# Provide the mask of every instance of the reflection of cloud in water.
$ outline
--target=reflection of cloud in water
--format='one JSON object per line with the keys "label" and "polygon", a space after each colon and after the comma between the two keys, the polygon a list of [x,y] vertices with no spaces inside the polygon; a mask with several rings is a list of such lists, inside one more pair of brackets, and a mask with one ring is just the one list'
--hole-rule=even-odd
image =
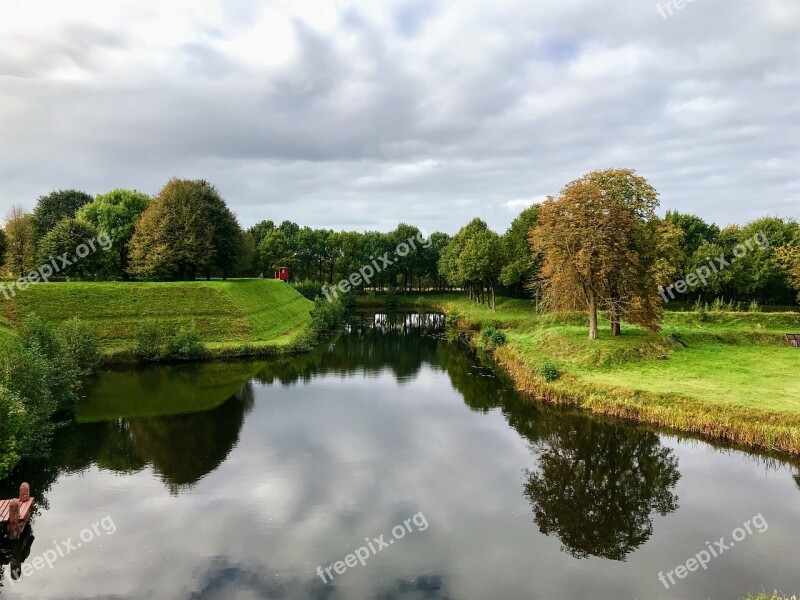
{"label": "reflection of cloud in water", "polygon": [[432,574],[430,575],[425,575],[412,579],[398,579],[390,586],[382,590],[375,595],[375,600],[448,600],[451,598],[446,592],[445,586],[443,582],[443,575]]}
{"label": "reflection of cloud in water", "polygon": [[248,598],[270,600],[276,599],[309,600],[337,600],[341,597],[333,586],[326,586],[319,580],[302,580],[295,578],[283,581],[269,576],[270,570],[260,566],[258,570],[239,564],[233,564],[221,557],[213,560],[209,566],[198,572],[196,578],[199,582],[197,591],[190,592],[184,597],[190,600],[228,600],[232,598]]}

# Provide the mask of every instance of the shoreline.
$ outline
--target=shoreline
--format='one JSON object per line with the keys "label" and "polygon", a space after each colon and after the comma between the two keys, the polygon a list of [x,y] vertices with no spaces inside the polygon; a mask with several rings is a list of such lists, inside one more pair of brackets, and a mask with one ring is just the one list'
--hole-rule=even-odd
{"label": "shoreline", "polygon": [[[747,450],[754,450],[795,458],[800,457],[800,413],[757,409],[731,404],[718,404],[686,395],[661,394],[643,390],[630,390],[581,380],[580,376],[567,372],[555,381],[548,382],[533,369],[530,363],[534,357],[511,338],[508,343],[495,349],[484,349],[508,377],[516,389],[531,401],[548,405],[574,408],[588,413],[656,427],[668,431]],[[399,308],[427,309],[442,312],[462,331],[472,347],[478,350],[478,331],[483,323],[464,314],[452,302],[433,299],[427,302],[423,295],[411,302],[403,302]],[[368,301],[358,302],[361,307],[377,307]],[[487,315],[497,321],[501,310]]]}

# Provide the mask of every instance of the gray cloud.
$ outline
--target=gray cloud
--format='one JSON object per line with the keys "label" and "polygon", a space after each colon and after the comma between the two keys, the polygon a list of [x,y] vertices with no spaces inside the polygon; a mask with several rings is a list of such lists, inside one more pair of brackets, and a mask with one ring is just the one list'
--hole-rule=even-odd
{"label": "gray cloud", "polygon": [[3,213],[15,202],[32,208],[37,196],[54,188],[77,187],[96,194],[121,185],[155,193],[170,176],[203,177],[216,183],[245,225],[266,218],[341,228],[389,228],[401,220],[452,232],[476,215],[502,231],[524,204],[558,191],[566,182],[590,169],[617,166],[635,167],[662,191],[662,206],[696,213],[723,224],[769,214],[799,218],[800,117],[795,103],[800,89],[800,7],[792,0],[735,1],[697,0],[665,21],[651,2],[584,0],[497,0],[490,3],[302,1],[191,4],[184,0],[160,3],[157,8],[127,0],[116,10],[95,8],[97,0],[80,0],[75,10],[39,23],[36,16],[57,3],[41,0],[31,7],[20,3],[0,28],[5,40],[0,50],[0,205]]}

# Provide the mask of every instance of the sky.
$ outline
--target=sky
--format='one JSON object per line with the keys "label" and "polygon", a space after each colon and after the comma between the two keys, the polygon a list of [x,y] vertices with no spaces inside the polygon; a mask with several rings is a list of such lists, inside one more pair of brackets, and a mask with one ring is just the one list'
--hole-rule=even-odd
{"label": "sky", "polygon": [[800,0],[551,0],[61,0],[0,0],[0,214],[17,204],[32,209],[38,197],[54,189],[77,188],[96,195],[121,186],[155,194],[170,177],[203,178],[215,184],[245,227],[265,218],[333,229],[390,230],[403,220],[427,231],[454,232],[477,215],[501,233],[522,209],[545,198],[588,170],[633,167],[660,191],[662,208],[694,213],[719,224],[743,223],[768,214],[800,219]]}

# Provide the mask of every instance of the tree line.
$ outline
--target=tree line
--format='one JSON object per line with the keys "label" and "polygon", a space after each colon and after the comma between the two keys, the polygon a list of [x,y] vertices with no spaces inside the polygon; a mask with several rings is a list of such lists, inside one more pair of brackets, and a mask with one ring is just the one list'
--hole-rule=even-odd
{"label": "tree line", "polygon": [[[497,294],[534,298],[544,306],[555,309],[587,309],[592,319],[598,310],[607,312],[615,334],[622,319],[651,328],[658,326],[662,300],[656,291],[709,262],[712,257],[731,254],[736,245],[762,231],[769,241],[768,247],[756,249],[710,277],[705,285],[682,295],[685,301],[721,299],[784,305],[795,302],[800,284],[800,231],[797,222],[769,216],[741,226],[718,227],[697,216],[672,211],[658,217],[659,195],[649,182],[628,168],[591,172],[565,186],[558,194],[522,211],[503,234],[492,231],[482,219],[473,219],[453,236],[437,231],[430,235],[431,243],[417,248],[381,272],[372,284],[379,289],[422,290],[460,289],[476,301],[494,307]],[[389,252],[392,256],[398,244],[421,233],[418,227],[401,222],[392,232],[337,231],[266,220],[244,229],[215,186],[203,180],[171,179],[154,198],[134,190],[117,189],[94,197],[78,190],[58,190],[39,198],[32,213],[13,207],[0,234],[0,258],[6,277],[23,277],[50,257],[73,252],[78,244],[103,232],[114,240],[113,251],[96,253],[72,264],[63,274],[72,279],[165,281],[237,277],[271,277],[276,267],[289,266],[293,282],[335,283]]]}

